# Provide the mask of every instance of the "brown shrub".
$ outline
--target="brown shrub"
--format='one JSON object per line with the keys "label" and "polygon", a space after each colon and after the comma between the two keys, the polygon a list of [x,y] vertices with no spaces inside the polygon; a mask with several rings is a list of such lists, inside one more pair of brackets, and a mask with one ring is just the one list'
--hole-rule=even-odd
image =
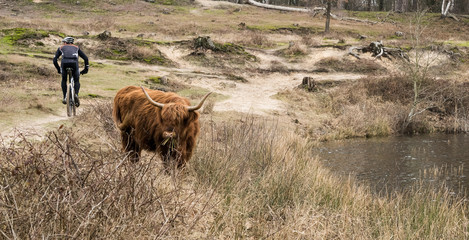
{"label": "brown shrub", "polygon": [[409,104],[412,99],[413,89],[412,82],[402,75],[393,75],[388,77],[382,78],[374,77],[366,78],[362,80],[363,87],[366,89],[369,96],[373,96],[380,97],[382,100],[397,103],[405,104]]}
{"label": "brown shrub", "polygon": [[313,35],[302,35],[301,38],[302,38],[301,43],[308,47],[318,46],[321,44],[318,41],[313,38]]}
{"label": "brown shrub", "polygon": [[290,42],[290,44],[288,48],[285,48],[277,51],[277,55],[287,58],[299,58],[305,56],[307,53],[308,52],[306,48],[300,44],[295,42]]}
{"label": "brown shrub", "polygon": [[365,73],[369,73],[384,72],[386,69],[374,61],[366,59],[355,60],[351,60],[347,58],[338,59],[338,58],[331,57],[329,58],[324,58],[315,65],[321,68],[326,68],[334,71],[343,72]]}
{"label": "brown shrub", "polygon": [[245,31],[242,33],[242,37],[239,38],[242,39],[237,42],[237,43],[241,45],[253,47],[271,47],[275,44],[271,41],[270,41],[266,35],[261,33],[262,32],[254,31]]}
{"label": "brown shrub", "polygon": [[288,73],[289,71],[288,67],[280,61],[274,60],[270,62],[270,64],[269,71],[273,72]]}
{"label": "brown shrub", "polygon": [[145,63],[152,64],[167,66],[175,66],[175,63],[166,57],[153,43],[142,41],[134,40],[130,40],[115,38],[112,37],[100,43],[93,51],[97,56],[108,59],[118,60],[122,60],[126,61],[128,60],[141,62]]}

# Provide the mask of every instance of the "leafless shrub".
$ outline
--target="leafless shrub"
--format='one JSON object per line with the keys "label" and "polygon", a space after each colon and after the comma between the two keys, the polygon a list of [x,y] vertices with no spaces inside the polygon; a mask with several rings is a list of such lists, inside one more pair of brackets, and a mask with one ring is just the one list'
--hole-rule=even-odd
{"label": "leafless shrub", "polygon": [[305,56],[307,53],[307,49],[302,45],[297,42],[290,42],[288,47],[277,51],[277,54],[286,58],[297,58]]}
{"label": "leafless shrub", "polygon": [[[149,155],[137,164],[131,164],[127,155],[121,152],[114,139],[108,138],[114,135],[114,130],[110,130],[109,104],[97,104],[90,111],[88,118],[82,116],[77,122],[88,121],[82,125],[89,127],[74,129],[62,126],[58,130],[49,132],[41,142],[32,141],[20,133],[9,143],[0,141],[0,173],[2,180],[0,188],[3,226],[2,235],[7,238],[77,238],[81,239],[98,238],[114,239],[119,238],[141,237],[171,238],[183,233],[190,237],[192,232],[204,231],[196,222],[203,220],[210,207],[207,203],[211,202],[212,193],[201,188],[196,192],[186,190],[180,179],[185,179],[181,172],[174,172],[171,178],[162,169],[159,159],[154,155]],[[103,134],[104,130],[112,134]],[[182,227],[181,222],[188,225]],[[106,115],[98,116],[99,112]]]}
{"label": "leafless shrub", "polygon": [[78,121],[82,122],[95,123],[104,131],[97,131],[99,132],[103,132],[107,134],[107,139],[119,139],[119,133],[116,128],[114,122],[112,118],[112,102],[105,101],[101,101],[97,100],[90,103],[91,107],[85,109],[84,113],[77,116]]}
{"label": "leafless shrub", "polygon": [[382,78],[376,77],[371,77],[363,79],[363,85],[367,90],[367,94],[371,96],[375,96],[379,97],[385,101],[395,102],[396,103],[409,104],[412,99],[412,82],[407,78],[403,75],[390,75],[392,76]]}
{"label": "leafless shrub", "polygon": [[302,39],[301,38],[301,43],[308,47],[311,47],[320,45],[320,44],[314,37],[313,39],[313,35],[301,35]]}
{"label": "leafless shrub", "polygon": [[210,100],[206,102],[203,107],[202,113],[205,114],[209,114],[213,113],[214,105],[215,107],[215,102],[211,100]]}
{"label": "leafless shrub", "polygon": [[29,72],[36,76],[41,76],[45,77],[56,76],[56,72],[53,68],[42,66],[31,66],[31,69],[30,67]]}
{"label": "leafless shrub", "polygon": [[[179,238],[190,239],[235,236],[242,238],[260,238],[264,236],[296,237],[297,233],[290,231],[297,228],[308,240],[338,232],[346,238],[374,239],[377,232],[400,237],[430,238],[454,236],[463,237],[467,220],[467,204],[451,196],[441,188],[416,187],[411,193],[385,198],[373,196],[367,189],[356,184],[353,179],[341,180],[322,167],[311,155],[312,144],[305,139],[280,129],[275,121],[250,117],[245,117],[233,122],[204,121],[197,151],[185,170],[176,171],[169,175],[164,172],[159,159],[152,155],[146,155],[139,163],[130,163],[127,156],[112,144],[113,140],[103,133],[110,116],[90,116],[75,121],[72,128],[64,127],[46,134],[43,141],[32,141],[19,132],[9,143],[0,140],[0,201],[2,225],[1,233],[4,238],[71,238],[76,239],[163,238],[172,239]],[[95,103],[94,110],[84,114],[109,113],[109,103]],[[421,219],[417,227],[429,231],[416,233],[414,229],[400,228],[415,223],[416,219]],[[351,110],[359,109],[359,104]]]}
{"label": "leafless shrub", "polygon": [[269,71],[273,72],[288,73],[289,71],[288,67],[284,64],[279,61],[275,60],[274,60],[270,62],[270,66]]}
{"label": "leafless shrub", "polygon": [[260,32],[256,31],[245,31],[242,33],[243,37],[236,43],[246,46],[257,47],[270,47],[274,45],[274,43],[268,39],[268,37],[264,34]]}
{"label": "leafless shrub", "polygon": [[334,71],[344,72],[367,73],[378,72],[382,72],[386,70],[383,67],[377,63],[371,60],[364,59],[352,61],[347,58],[340,59],[331,57],[323,59],[316,64],[318,67],[330,69]]}

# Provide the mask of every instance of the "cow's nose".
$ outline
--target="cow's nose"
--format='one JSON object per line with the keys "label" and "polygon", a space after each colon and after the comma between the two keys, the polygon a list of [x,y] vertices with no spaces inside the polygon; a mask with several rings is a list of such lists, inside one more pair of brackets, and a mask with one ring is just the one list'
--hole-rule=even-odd
{"label": "cow's nose", "polygon": [[175,135],[175,132],[169,131],[164,131],[163,134],[163,138],[171,138],[175,137],[176,133]]}

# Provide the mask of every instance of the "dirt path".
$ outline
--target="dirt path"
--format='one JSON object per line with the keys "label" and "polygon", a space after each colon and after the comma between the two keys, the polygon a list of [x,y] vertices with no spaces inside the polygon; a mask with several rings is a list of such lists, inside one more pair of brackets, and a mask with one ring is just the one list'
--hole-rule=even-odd
{"label": "dirt path", "polygon": [[[363,77],[363,75],[346,73],[312,73],[315,63],[324,58],[340,56],[346,54],[344,51],[332,48],[311,49],[308,55],[300,61],[291,63],[273,53],[277,50],[248,50],[251,54],[255,55],[259,62],[257,66],[261,69],[270,69],[272,62],[276,62],[282,65],[286,68],[295,70],[291,73],[286,73],[270,72],[263,74],[249,74],[250,77],[246,79],[248,83],[236,82],[226,78],[225,74],[219,73],[214,69],[195,65],[186,61],[184,57],[190,54],[190,50],[178,48],[173,46],[160,46],[159,50],[173,61],[178,63],[178,67],[174,68],[134,63],[132,65],[137,68],[157,72],[161,76],[169,75],[184,76],[183,79],[190,79],[184,83],[209,90],[223,95],[229,98],[223,101],[217,102],[214,107],[214,111],[234,111],[262,115],[271,115],[269,114],[281,115],[286,114],[286,108],[283,102],[272,97],[283,90],[296,88],[302,81],[303,77],[307,76],[312,77],[318,81],[326,80],[343,81],[355,80]],[[113,64],[113,61],[101,60],[106,64]]]}
{"label": "dirt path", "polygon": [[12,141],[21,136],[28,137],[26,138],[30,139],[38,140],[43,138],[46,132],[59,126],[54,126],[54,123],[57,123],[70,119],[70,118],[66,116],[65,110],[63,115],[52,115],[45,117],[41,118],[18,121],[13,128],[7,128],[3,129],[0,133],[0,138],[4,144],[6,144]]}
{"label": "dirt path", "polygon": [[290,63],[274,54],[275,50],[247,50],[252,54],[256,56],[259,61],[259,68],[268,70],[272,62],[276,62],[289,69],[294,69],[294,73],[281,73],[275,72],[263,74],[256,74],[248,78],[247,83],[237,82],[228,79],[220,74],[219,75],[211,69],[192,65],[183,59],[189,52],[172,47],[161,47],[160,50],[169,58],[179,64],[179,68],[168,68],[144,65],[138,66],[160,72],[164,75],[169,74],[186,74],[190,79],[189,84],[195,86],[208,89],[209,90],[229,97],[228,99],[215,104],[214,111],[235,111],[263,115],[275,114],[278,115],[287,112],[283,102],[272,97],[283,90],[296,88],[302,81],[303,77],[308,76],[312,77],[318,81],[325,80],[332,80],[339,81],[354,80],[362,77],[364,75],[343,73],[329,73],[325,74],[317,73],[312,73],[307,69],[312,70],[314,64],[324,58],[343,55],[344,51],[339,50],[332,48],[312,49],[308,56],[300,62]]}
{"label": "dirt path", "polygon": [[[291,73],[284,73],[265,71],[267,73],[248,73],[247,83],[238,82],[228,79],[216,69],[198,66],[186,61],[184,57],[189,54],[190,50],[169,46],[160,46],[159,49],[171,60],[178,63],[178,68],[173,68],[133,63],[134,67],[158,72],[160,76],[168,75],[183,76],[186,84],[207,89],[214,92],[227,96],[226,100],[217,102],[214,107],[214,111],[233,111],[263,115],[285,115],[287,111],[284,103],[274,98],[277,93],[284,90],[296,88],[301,82],[303,77],[308,76],[313,77],[316,81],[327,80],[346,81],[361,78],[363,75],[340,73],[312,73],[315,63],[324,58],[333,57],[339,57],[345,54],[345,51],[332,48],[308,49],[308,55],[299,61],[290,62],[274,53],[279,49],[270,50],[246,50],[258,58],[258,69],[269,69],[274,62],[292,70]],[[15,131],[27,132],[33,135],[42,135],[53,123],[63,121],[68,119],[63,111],[63,114],[36,119],[21,120],[14,128],[0,130],[0,135],[6,137],[14,135]],[[233,3],[202,0],[197,0],[202,6],[210,8],[222,4],[234,5]],[[111,61],[103,60],[94,60],[98,62],[109,64],[115,64]],[[85,108],[84,103],[81,110]]]}

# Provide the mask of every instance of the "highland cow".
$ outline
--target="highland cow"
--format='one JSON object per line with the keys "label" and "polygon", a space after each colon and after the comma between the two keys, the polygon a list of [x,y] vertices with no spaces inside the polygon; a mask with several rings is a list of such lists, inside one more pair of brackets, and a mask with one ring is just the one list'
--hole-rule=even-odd
{"label": "highland cow", "polygon": [[114,99],[113,112],[113,118],[116,125],[121,132],[121,136],[123,151],[129,153],[130,159],[134,162],[138,161],[141,155],[141,151],[145,150],[158,153],[162,159],[166,169],[169,163],[174,162],[178,168],[182,167],[191,157],[195,147],[198,134],[200,130],[199,121],[199,114],[196,110],[200,109],[206,99],[211,93],[206,94],[197,106],[191,106],[188,99],[181,97],[174,93],[148,89],[146,90],[142,87],[128,86],[118,91]]}

